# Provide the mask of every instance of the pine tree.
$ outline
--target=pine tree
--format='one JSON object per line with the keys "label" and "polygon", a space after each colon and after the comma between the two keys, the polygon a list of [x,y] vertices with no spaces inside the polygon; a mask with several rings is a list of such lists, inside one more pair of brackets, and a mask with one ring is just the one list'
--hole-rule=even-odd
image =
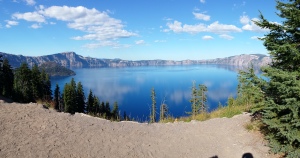
{"label": "pine tree", "polygon": [[199,100],[199,106],[198,110],[200,113],[204,113],[207,112],[208,108],[207,103],[206,105],[207,99],[206,95],[207,89],[207,88],[204,84],[200,84],[199,87],[199,91],[198,89],[197,93]]}
{"label": "pine tree", "polygon": [[36,100],[40,99],[42,98],[43,90],[43,82],[41,76],[41,72],[39,70],[38,66],[35,64],[32,68],[32,75],[33,77],[31,79],[33,98]]}
{"label": "pine tree", "polygon": [[42,99],[46,101],[48,101],[52,99],[52,95],[51,84],[50,78],[48,74],[46,74],[45,70],[42,70],[40,76],[42,84]]}
{"label": "pine tree", "polygon": [[164,121],[162,120],[166,119],[168,111],[167,104],[163,103],[160,105],[160,121]]}
{"label": "pine tree", "polygon": [[88,113],[92,113],[93,112],[93,108],[94,98],[91,88],[88,96],[87,103],[86,102],[87,106],[86,112]]}
{"label": "pine tree", "polygon": [[111,109],[110,110],[110,105],[108,101],[106,101],[105,106],[105,115],[107,119],[110,119]]}
{"label": "pine tree", "polygon": [[242,71],[242,70],[239,71],[238,80],[239,82],[237,91],[238,93],[236,101],[237,101],[239,105],[246,105],[247,107],[251,107],[251,112],[254,113],[261,112],[262,108],[263,108],[262,103],[264,96],[263,91],[260,89],[264,89],[266,82],[266,81],[261,78],[258,77],[255,73],[253,65],[251,65],[246,71]]}
{"label": "pine tree", "polygon": [[151,90],[151,96],[152,102],[150,114],[150,123],[152,123],[156,122],[156,95],[155,90],[153,87]]}
{"label": "pine tree", "polygon": [[94,98],[93,103],[93,107],[92,105],[93,109],[92,107],[93,111],[93,114],[97,116],[97,115],[101,117],[102,116],[99,110],[100,108],[100,101],[98,97],[96,96],[92,97]]}
{"label": "pine tree", "polygon": [[128,115],[127,116],[126,111],[124,111],[123,116],[123,120],[128,121],[130,121],[130,119]]}
{"label": "pine tree", "polygon": [[76,95],[76,83],[74,79],[75,78],[72,78],[69,84],[65,84],[64,89],[63,96],[65,112],[72,113],[70,114],[75,114],[76,110],[77,112]]}
{"label": "pine tree", "polygon": [[61,97],[59,85],[56,83],[56,86],[54,92],[54,105],[55,103],[54,107],[56,110],[61,111],[62,109],[60,107],[60,101]]}
{"label": "pine tree", "polygon": [[119,121],[120,120],[119,111],[119,107],[117,102],[114,102],[112,113],[112,115],[113,119]]}
{"label": "pine tree", "polygon": [[76,96],[77,112],[84,113],[85,109],[85,97],[83,87],[80,81],[79,83],[78,81],[77,85]]}
{"label": "pine tree", "polygon": [[0,95],[1,94],[6,97],[11,98],[12,98],[13,94],[13,90],[14,76],[12,68],[7,59],[4,59],[3,61],[2,70],[2,74],[1,81],[0,81],[3,86],[2,87],[2,91],[0,91]]}
{"label": "pine tree", "polygon": [[3,72],[3,58],[2,60],[3,55],[0,54],[0,95],[2,95],[3,87],[4,83],[3,78],[4,73]]}
{"label": "pine tree", "polygon": [[25,103],[34,101],[32,94],[32,85],[31,83],[32,75],[31,71],[28,67],[27,63],[22,63],[20,67],[16,69],[15,73],[14,82],[14,100]]}
{"label": "pine tree", "polygon": [[99,113],[104,115],[106,113],[105,110],[105,103],[103,102],[102,101],[99,109]]}
{"label": "pine tree", "polygon": [[199,103],[198,92],[197,90],[195,81],[193,81],[191,96],[190,103],[191,101],[191,109],[192,111],[188,113],[191,114],[193,119],[194,119],[198,112],[199,106],[198,107]]}
{"label": "pine tree", "polygon": [[300,157],[300,28],[299,30],[300,22],[300,0],[290,0],[285,2],[277,1],[276,9],[280,12],[276,14],[284,20],[281,24],[271,22],[265,19],[263,15],[260,15],[260,21],[255,22],[260,27],[271,30],[262,39],[273,60],[270,66],[262,69],[268,79],[265,89],[261,89],[265,95],[265,99],[263,111],[263,121],[267,128],[267,138],[270,142],[273,151],[277,153],[284,153],[286,157]]}

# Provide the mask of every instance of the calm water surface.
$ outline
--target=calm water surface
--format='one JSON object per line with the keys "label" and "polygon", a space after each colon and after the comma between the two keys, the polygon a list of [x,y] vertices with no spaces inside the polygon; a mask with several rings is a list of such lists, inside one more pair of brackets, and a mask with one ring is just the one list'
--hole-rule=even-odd
{"label": "calm water surface", "polygon": [[151,88],[153,87],[156,92],[157,109],[164,99],[168,106],[170,115],[177,117],[187,115],[186,112],[191,111],[190,103],[192,82],[195,81],[197,85],[200,84],[205,84],[208,89],[207,93],[209,110],[213,110],[218,107],[218,103],[226,104],[227,98],[230,96],[236,96],[237,80],[237,73],[234,67],[210,65],[194,65],[190,66],[164,66],[116,68],[96,68],[74,69],[76,76],[67,77],[55,77],[51,79],[53,89],[55,88],[55,84],[58,83],[62,91],[65,84],[70,82],[71,78],[73,77],[78,84],[79,80],[83,84],[86,97],[91,89],[95,95],[99,97],[100,101],[109,101],[112,106],[114,101],[118,102],[121,115],[125,110],[128,116],[129,115],[137,120],[142,121],[148,120],[150,106],[151,104]]}

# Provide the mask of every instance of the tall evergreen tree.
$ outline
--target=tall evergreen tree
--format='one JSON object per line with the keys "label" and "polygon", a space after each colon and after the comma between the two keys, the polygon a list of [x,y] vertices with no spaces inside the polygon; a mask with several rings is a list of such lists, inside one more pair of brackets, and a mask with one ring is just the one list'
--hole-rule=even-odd
{"label": "tall evergreen tree", "polygon": [[[98,97],[96,96],[92,97],[94,98],[93,103],[93,109],[92,107],[93,111],[94,116],[95,115],[102,116],[102,115],[99,109],[100,109],[100,101]],[[104,103],[103,104],[104,106]]]}
{"label": "tall evergreen tree", "polygon": [[47,75],[44,69],[41,72],[40,76],[42,83],[42,99],[48,101],[52,99],[52,95],[51,84],[50,78],[48,74]]}
{"label": "tall evergreen tree", "polygon": [[55,103],[54,107],[56,110],[61,111],[62,109],[60,107],[60,98],[61,100],[60,88],[58,84],[56,82],[56,86],[54,92],[54,105]]}
{"label": "tall evergreen tree", "polygon": [[198,89],[197,93],[199,100],[199,106],[198,110],[200,113],[204,113],[207,112],[208,108],[207,103],[206,105],[207,99],[206,95],[207,89],[207,88],[204,84],[200,84],[199,87],[199,91]]}
{"label": "tall evergreen tree", "polygon": [[193,110],[189,113],[192,115],[193,119],[194,119],[198,112],[198,108],[199,102],[198,94],[195,81],[193,81],[191,96],[190,103],[191,101],[191,110]]}
{"label": "tall evergreen tree", "polygon": [[16,69],[15,73],[14,82],[14,99],[20,102],[29,102],[34,101],[32,94],[32,86],[31,82],[32,76],[31,70],[28,67],[27,63],[22,63],[20,67]]}
{"label": "tall evergreen tree", "polygon": [[91,88],[90,90],[89,93],[87,100],[86,107],[87,105],[86,112],[88,113],[92,113],[93,112],[93,108],[94,98]]}
{"label": "tall evergreen tree", "polygon": [[156,95],[155,90],[153,87],[151,90],[151,98],[152,102],[150,114],[150,123],[152,123],[156,122]]}
{"label": "tall evergreen tree", "polygon": [[32,76],[31,80],[33,97],[35,100],[42,98],[43,90],[43,82],[41,76],[41,72],[40,72],[38,67],[36,64],[32,67],[31,72],[32,70]]}
{"label": "tall evergreen tree", "polygon": [[168,111],[167,104],[163,103],[160,105],[160,121],[164,120],[165,119],[166,119]]}
{"label": "tall evergreen tree", "polygon": [[80,81],[79,83],[78,81],[77,85],[76,96],[77,112],[84,113],[85,109],[85,97],[83,87]]}
{"label": "tall evergreen tree", "polygon": [[64,104],[65,112],[67,112],[73,114],[77,111],[76,96],[76,83],[73,77],[70,82],[70,83],[65,85],[63,94]]}
{"label": "tall evergreen tree", "polygon": [[11,98],[12,98],[13,92],[14,75],[13,72],[11,65],[10,65],[8,60],[6,59],[3,60],[2,71],[2,75],[0,83],[2,85],[2,89],[0,90],[0,94],[1,94],[6,97]]}
{"label": "tall evergreen tree", "polygon": [[102,101],[99,109],[99,113],[104,114],[105,114],[105,103],[103,102]]}
{"label": "tall evergreen tree", "polygon": [[300,0],[291,0],[287,1],[277,1],[276,9],[280,12],[276,14],[283,19],[282,24],[274,23],[269,21],[262,15],[260,15],[260,20],[255,22],[257,25],[271,31],[262,39],[273,60],[270,66],[263,69],[263,71],[269,80],[265,89],[261,89],[265,95],[265,99],[263,113],[263,121],[268,129],[267,136],[273,151],[280,153],[280,152],[285,153],[287,157],[300,157],[300,28],[299,30],[300,22]]}
{"label": "tall evergreen tree", "polygon": [[117,102],[114,102],[112,113],[112,115],[113,119],[118,121],[119,119],[120,121],[119,111],[119,107]]}
{"label": "tall evergreen tree", "polygon": [[261,112],[262,108],[263,108],[262,104],[261,104],[264,98],[264,95],[262,90],[260,89],[264,89],[266,82],[266,81],[256,75],[255,72],[253,65],[252,65],[245,71],[239,71],[238,80],[239,81],[238,85],[237,94],[238,92],[237,99],[236,99],[239,105],[245,105],[249,107],[252,107],[252,112],[254,113]]}
{"label": "tall evergreen tree", "polygon": [[0,95],[2,95],[3,87],[4,83],[3,80],[3,58],[2,60],[3,56],[3,55],[0,54]]}
{"label": "tall evergreen tree", "polygon": [[110,110],[110,105],[108,101],[106,101],[105,106],[105,115],[107,119],[110,119],[111,109]]}

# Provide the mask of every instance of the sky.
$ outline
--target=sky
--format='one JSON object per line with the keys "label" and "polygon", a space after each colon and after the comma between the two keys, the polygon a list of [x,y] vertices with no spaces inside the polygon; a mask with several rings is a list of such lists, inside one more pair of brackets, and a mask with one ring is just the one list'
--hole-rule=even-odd
{"label": "sky", "polygon": [[258,20],[260,12],[270,21],[279,23],[283,21],[276,15],[275,0],[262,1],[258,0],[204,0],[0,0],[0,52],[30,56],[39,56],[72,51],[86,57],[132,60],[151,60],[155,59],[174,60],[184,60],[188,59],[195,60],[220,58],[243,54],[269,54],[258,38],[267,34],[268,30],[259,28],[252,22]]}

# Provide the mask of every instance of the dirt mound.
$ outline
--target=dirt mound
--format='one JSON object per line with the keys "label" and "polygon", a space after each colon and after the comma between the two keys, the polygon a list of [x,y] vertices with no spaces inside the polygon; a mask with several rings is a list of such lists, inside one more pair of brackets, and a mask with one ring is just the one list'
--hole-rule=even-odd
{"label": "dirt mound", "polygon": [[157,123],[152,124],[128,122],[112,122],[82,114],[71,115],[66,113],[58,113],[53,110],[45,109],[40,105],[34,104],[0,103],[0,157],[121,157],[156,157],[188,158],[211,157],[216,156],[220,158],[241,158],[243,154],[250,153],[257,158],[275,157],[268,154],[268,150],[260,134],[256,132],[248,132],[243,125],[250,121],[250,114],[242,114],[229,119],[225,118],[212,119],[207,121],[201,122],[193,121],[189,123],[180,122],[163,124]]}

